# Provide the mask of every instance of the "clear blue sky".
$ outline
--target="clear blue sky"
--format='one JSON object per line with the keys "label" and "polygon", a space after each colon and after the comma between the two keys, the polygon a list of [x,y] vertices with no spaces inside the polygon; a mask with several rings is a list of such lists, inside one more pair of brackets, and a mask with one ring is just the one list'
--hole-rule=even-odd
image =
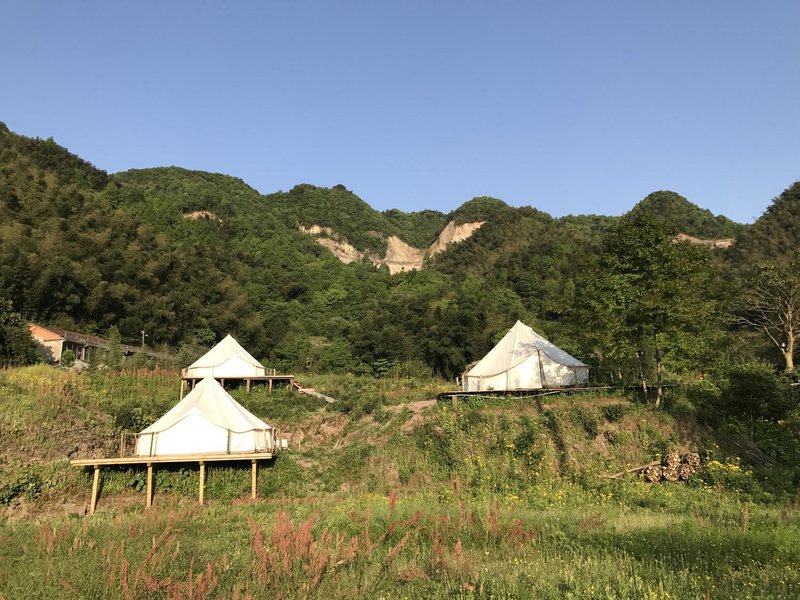
{"label": "clear blue sky", "polygon": [[326,186],[342,183],[376,208],[437,209],[446,212],[477,195],[492,195],[514,205],[531,205],[554,215],[590,213],[622,214],[651,191],[671,188],[701,206],[743,222],[755,220],[778,194],[800,177],[800,1],[552,2],[395,1],[149,2],[0,0],[3,46],[0,119],[18,133],[55,140],[106,171],[172,165],[236,175],[265,194],[303,182]]}

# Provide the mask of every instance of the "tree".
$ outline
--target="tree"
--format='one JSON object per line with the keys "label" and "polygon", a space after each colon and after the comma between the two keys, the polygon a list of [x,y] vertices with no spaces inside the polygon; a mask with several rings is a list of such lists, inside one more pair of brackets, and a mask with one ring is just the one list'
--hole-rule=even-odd
{"label": "tree", "polygon": [[741,300],[735,310],[735,323],[755,329],[763,333],[780,352],[783,358],[785,371],[794,370],[794,356],[796,343],[800,337],[800,253],[787,263],[761,262],[756,264],[751,274],[745,281],[741,296]]}
{"label": "tree", "polygon": [[106,362],[109,368],[117,371],[121,370],[124,362],[124,356],[121,345],[121,338],[119,330],[116,326],[112,326],[109,330],[108,335],[109,346],[106,358]]}
{"label": "tree", "polygon": [[[664,361],[670,356],[702,355],[708,340],[706,334],[713,325],[714,303],[710,291],[712,280],[710,256],[707,250],[675,239],[676,229],[644,212],[637,212],[624,217],[615,231],[604,240],[598,257],[586,275],[576,315],[581,325],[578,329],[601,357],[636,364],[643,392],[647,395],[649,375],[646,361],[651,360],[654,366],[657,391],[655,405],[660,406],[663,396]],[[672,364],[679,367],[681,361],[673,359]]]}
{"label": "tree", "polygon": [[37,361],[34,343],[26,322],[18,313],[14,312],[11,302],[0,298],[0,366],[13,366],[31,364]]}
{"label": "tree", "polygon": [[70,349],[66,349],[62,354],[60,362],[60,365],[65,368],[69,368],[73,366],[76,359],[74,351]]}

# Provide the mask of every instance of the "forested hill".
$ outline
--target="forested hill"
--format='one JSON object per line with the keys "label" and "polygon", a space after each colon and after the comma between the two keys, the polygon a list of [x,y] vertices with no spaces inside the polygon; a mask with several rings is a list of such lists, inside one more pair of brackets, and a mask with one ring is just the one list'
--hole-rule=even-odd
{"label": "forested hill", "polygon": [[326,188],[300,183],[289,191],[262,195],[239,179],[223,175],[188,170],[174,167],[126,171],[111,177],[110,192],[116,206],[124,206],[161,226],[180,227],[180,222],[188,218],[203,218],[228,225],[227,230],[262,235],[277,229],[318,226],[331,229],[360,251],[369,250],[380,256],[386,251],[386,238],[394,234],[415,247],[428,246],[445,223],[445,215],[437,211],[407,213],[397,210],[378,212],[342,185]]}
{"label": "forested hill", "polygon": [[661,220],[673,224],[679,232],[697,238],[709,240],[723,238],[734,238],[747,228],[721,215],[715,216],[709,210],[700,208],[675,192],[669,191],[658,191],[650,194],[633,207],[631,213],[643,211],[655,216]]}
{"label": "forested hill", "polygon": [[779,195],[754,224],[742,231],[728,254],[729,264],[733,270],[740,271],[759,261],[766,260],[782,262],[791,257],[797,252],[800,239],[800,182],[796,182]]}
{"label": "forested hill", "polygon": [[[683,232],[696,237],[738,236],[735,256],[776,253],[767,242],[781,236],[759,231],[782,225],[772,215],[798,203],[789,198],[778,203],[751,229],[710,214],[671,192],[654,192],[625,217],[573,216],[556,219],[532,207],[512,208],[497,198],[477,197],[447,215],[437,211],[378,211],[340,184],[329,189],[301,183],[288,191],[263,195],[236,177],[171,167],[135,170],[109,175],[51,141],[21,137],[0,126],[0,300],[7,300],[31,319],[104,335],[117,326],[126,341],[136,342],[144,329],[151,347],[206,344],[231,332],[258,356],[277,368],[377,372],[395,366],[433,370],[450,377],[481,356],[517,318],[524,320],[567,349],[585,355],[594,352],[596,341],[583,336],[575,322],[596,257],[607,246],[606,239],[642,213],[670,236]],[[345,265],[299,228],[317,225],[355,247],[380,256],[392,235],[419,249],[427,248],[446,225],[484,222],[469,238],[428,259],[425,270],[393,274],[364,260]]]}

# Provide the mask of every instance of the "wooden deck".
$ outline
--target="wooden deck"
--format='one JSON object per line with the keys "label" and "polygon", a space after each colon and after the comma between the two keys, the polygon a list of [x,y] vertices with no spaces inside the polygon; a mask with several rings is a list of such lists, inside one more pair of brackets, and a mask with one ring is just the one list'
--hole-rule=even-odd
{"label": "wooden deck", "polygon": [[[280,384],[290,386],[294,383],[294,375],[288,374],[271,374],[271,375],[244,377],[229,377],[225,378],[219,377],[214,377],[219,382],[224,389],[226,382],[245,382],[246,388],[249,394],[253,383],[265,383],[269,393],[271,394],[275,384]],[[202,378],[187,376],[181,376],[181,390],[180,397],[183,398],[185,389],[191,390]]]}
{"label": "wooden deck", "polygon": [[[450,400],[455,406],[459,398],[466,398],[480,396],[505,397],[526,397],[533,398],[551,395],[567,395],[585,393],[591,393],[615,391],[641,391],[641,385],[620,385],[616,386],[601,386],[567,387],[525,388],[507,390],[493,390],[471,391],[457,390],[440,392],[437,396],[437,400]],[[675,384],[665,384],[661,387],[665,389],[679,387]]]}
{"label": "wooden deck", "polygon": [[456,390],[440,392],[437,396],[438,399],[451,399],[455,397],[490,396],[528,396],[532,397],[556,394],[564,394],[599,391],[613,389],[609,387],[547,387],[545,388],[523,388],[507,390],[486,390],[474,391]]}
{"label": "wooden deck", "polygon": [[257,487],[258,461],[271,460],[277,455],[273,452],[247,452],[245,453],[222,453],[119,457],[101,458],[85,458],[70,460],[71,465],[84,468],[89,467],[94,469],[91,499],[89,509],[89,514],[95,514],[100,486],[100,475],[102,467],[129,465],[141,465],[147,467],[146,508],[151,508],[153,495],[153,473],[154,465],[161,464],[198,463],[199,471],[198,500],[200,504],[204,504],[205,494],[205,464],[211,462],[251,461],[251,499],[257,499]]}
{"label": "wooden deck", "polygon": [[122,465],[144,465],[152,463],[188,463],[257,460],[266,460],[274,458],[275,454],[271,452],[248,452],[246,453],[229,453],[190,454],[174,455],[144,456],[136,456],[101,458],[87,458],[70,460],[71,465],[86,467]]}

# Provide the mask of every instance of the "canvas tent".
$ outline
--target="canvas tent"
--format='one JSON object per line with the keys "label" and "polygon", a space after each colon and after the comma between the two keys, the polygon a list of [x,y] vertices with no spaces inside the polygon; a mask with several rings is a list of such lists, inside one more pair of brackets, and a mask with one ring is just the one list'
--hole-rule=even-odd
{"label": "canvas tent", "polygon": [[579,385],[588,381],[588,366],[576,359],[541,336],[518,320],[516,323],[494,348],[481,360],[466,372],[463,377],[463,391],[472,391],[534,389],[546,387],[559,387]]}
{"label": "canvas tent", "polygon": [[248,411],[229,395],[215,379],[207,377],[169,411],[138,435],[135,454],[139,456],[149,456],[270,451],[274,445],[274,429]]}
{"label": "canvas tent", "polygon": [[266,375],[266,368],[251,355],[229,334],[224,339],[191,365],[183,370],[183,379],[200,379],[206,377],[213,377],[219,379],[242,379],[254,377],[262,377]]}

